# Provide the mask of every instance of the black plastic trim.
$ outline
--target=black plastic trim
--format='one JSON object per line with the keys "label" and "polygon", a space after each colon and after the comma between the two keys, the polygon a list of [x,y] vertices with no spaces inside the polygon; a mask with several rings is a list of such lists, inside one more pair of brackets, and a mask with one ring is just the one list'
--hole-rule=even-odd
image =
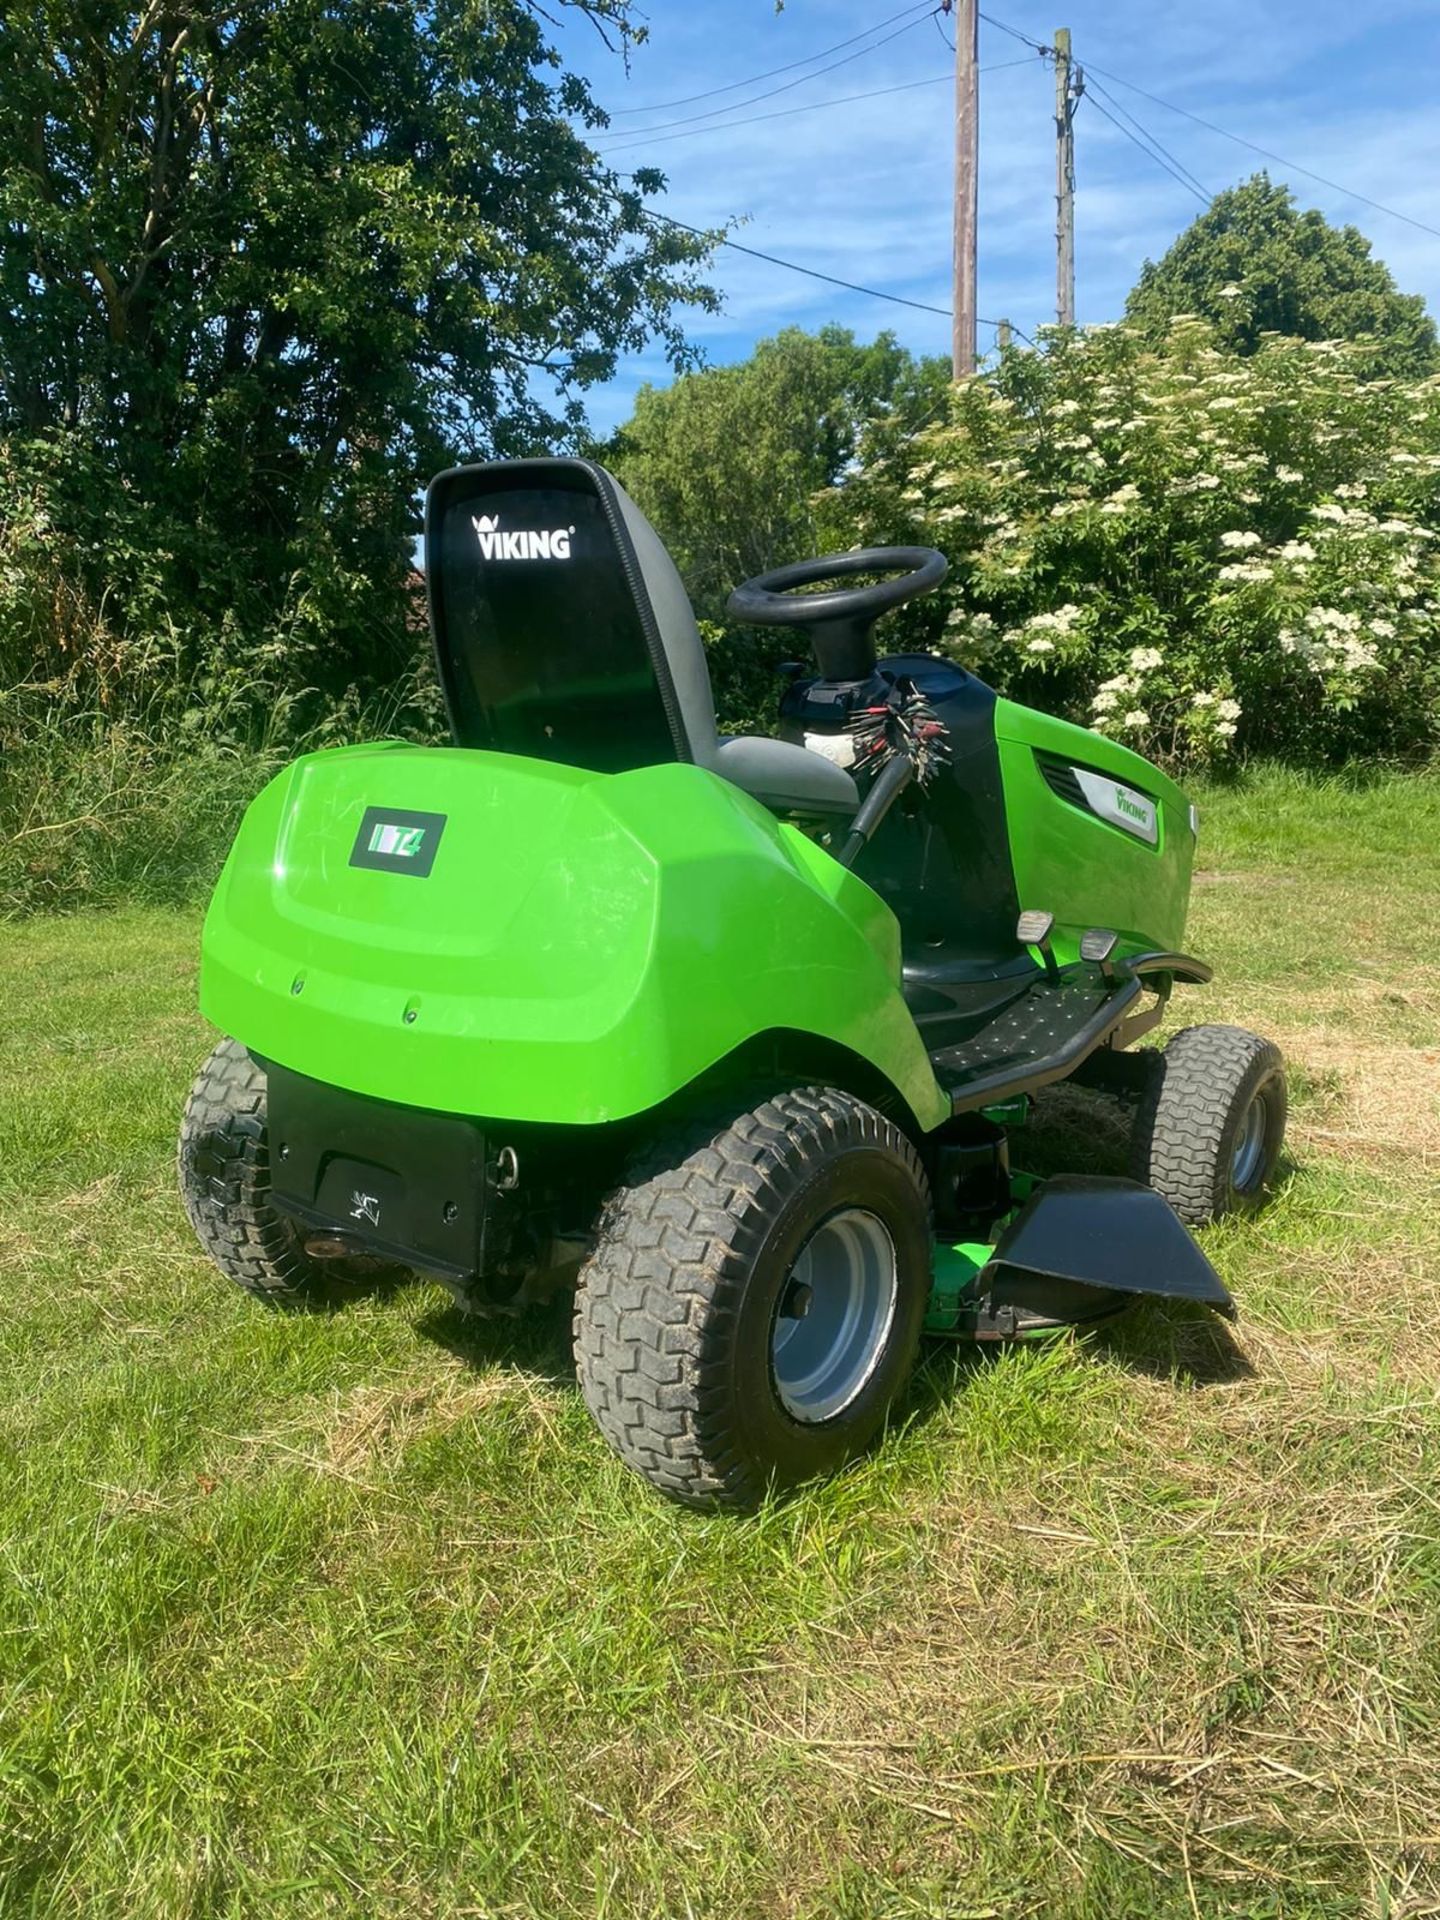
{"label": "black plastic trim", "polygon": [[1037,754],[1037,761],[1041,774],[1050,790],[1058,797],[1086,812],[1092,811],[1075,775],[1073,766],[1068,763],[1054,761]]}
{"label": "black plastic trim", "polygon": [[1185,983],[1204,985],[1212,982],[1214,975],[1213,967],[1198,958],[1174,951],[1156,950],[1133,956],[1127,956],[1123,963],[1131,973],[1141,977],[1167,972]]}
{"label": "black plastic trim", "polygon": [[271,1192],[275,1205],[306,1225],[362,1242],[366,1251],[454,1279],[485,1272],[495,1224],[487,1174],[487,1138],[479,1123],[469,1117],[406,1106],[350,1091],[266,1062]]}

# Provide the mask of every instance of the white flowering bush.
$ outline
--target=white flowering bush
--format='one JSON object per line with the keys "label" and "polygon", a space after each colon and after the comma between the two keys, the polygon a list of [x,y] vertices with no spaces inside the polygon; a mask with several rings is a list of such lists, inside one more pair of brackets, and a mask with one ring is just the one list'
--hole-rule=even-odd
{"label": "white flowering bush", "polygon": [[882,419],[871,428],[860,466],[825,502],[839,543],[933,544],[953,562],[947,587],[910,611],[911,633],[937,644],[1014,697],[1065,714],[1172,762],[1217,760],[1241,748],[1314,763],[1431,751],[1440,734],[1440,384],[1360,380],[1349,347],[1271,337],[1249,358],[1220,352],[1205,324],[1181,316],[1159,350],[1124,325],[1050,337],[1039,351],[1009,351],[996,368],[956,387],[946,419],[909,438]]}

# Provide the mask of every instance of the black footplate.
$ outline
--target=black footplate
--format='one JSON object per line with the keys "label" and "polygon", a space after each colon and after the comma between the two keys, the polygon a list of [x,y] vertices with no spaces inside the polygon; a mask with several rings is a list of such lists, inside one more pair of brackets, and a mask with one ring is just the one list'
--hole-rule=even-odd
{"label": "black footplate", "polygon": [[485,1258],[488,1221],[485,1140],[480,1128],[467,1118],[404,1107],[318,1082],[267,1062],[271,1188],[275,1204],[308,1227],[355,1242],[358,1250],[445,1276],[466,1278],[481,1270]]}
{"label": "black footplate", "polygon": [[979,1019],[971,1035],[930,1054],[936,1078],[950,1096],[955,1113],[971,1110],[1030,1092],[1068,1075],[1114,1032],[1143,991],[1141,981],[1130,977],[1107,981],[1097,966],[1067,970],[1060,978],[1037,977],[1023,994],[992,1014]]}

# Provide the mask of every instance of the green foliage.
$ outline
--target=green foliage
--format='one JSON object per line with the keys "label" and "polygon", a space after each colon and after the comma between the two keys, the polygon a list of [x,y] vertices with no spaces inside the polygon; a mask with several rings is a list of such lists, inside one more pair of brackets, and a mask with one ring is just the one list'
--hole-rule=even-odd
{"label": "green foliage", "polygon": [[1015,697],[1120,735],[1142,750],[1177,762],[1224,758],[1237,748],[1320,765],[1358,756],[1426,753],[1440,741],[1440,381],[1408,385],[1360,378],[1356,350],[1336,343],[1265,340],[1249,358],[1223,353],[1203,322],[1182,320],[1154,347],[1128,326],[1053,337],[1042,352],[1009,352],[996,370],[957,387],[947,422],[910,436],[883,422],[868,436],[863,470],[829,495],[832,539],[933,543],[953,560],[947,589],[907,611],[911,636],[939,643]]}
{"label": "green foliage", "polygon": [[133,696],[115,711],[84,710],[56,701],[43,686],[0,691],[0,921],[39,911],[194,901],[212,887],[243,810],[266,780],[299,751],[396,733],[405,714],[423,710],[430,694],[402,681],[390,697],[361,712],[340,704],[326,720],[307,728],[300,714],[306,702],[256,686],[236,685],[227,700],[214,689],[171,690],[142,707]]}
{"label": "green foliage", "polygon": [[1370,243],[1354,226],[1334,227],[1316,210],[1298,211],[1291,192],[1262,173],[1223,193],[1180,235],[1159,263],[1147,262],[1127,304],[1127,317],[1158,339],[1176,315],[1194,314],[1214,324],[1218,345],[1249,355],[1272,333],[1308,339],[1366,341],[1369,351],[1356,365],[1372,373],[1412,379],[1437,370],[1436,331],[1420,296],[1399,294],[1388,268],[1372,256]]}
{"label": "green foliage", "polygon": [[816,494],[837,481],[852,459],[865,422],[882,416],[912,428],[943,411],[949,371],[944,360],[917,360],[887,332],[863,345],[846,329],[831,325],[812,335],[794,327],[764,341],[745,362],[689,373],[667,388],[643,387],[633,413],[602,454],[656,526],[679,565],[702,621],[716,624],[707,635],[721,721],[734,730],[763,730],[774,722],[774,664],[795,651],[793,638],[723,630],[725,601],[735,584],[775,566],[816,553],[821,536],[815,509]]}
{"label": "green foliage", "polygon": [[[600,165],[577,130],[600,120],[584,83],[562,71],[527,0],[444,0],[422,11],[381,0],[260,0],[237,9],[212,0],[140,10],[113,0],[41,0],[0,20],[0,684],[55,679],[80,707],[212,682],[226,699],[239,686],[318,690],[313,710],[389,682],[415,656],[411,537],[424,478],[456,456],[519,453],[578,433],[582,390],[609,375],[618,356],[657,336],[683,365],[677,307],[710,298],[694,277],[704,243],[643,219],[641,197],[662,184],[652,172],[625,179]],[[615,35],[630,34],[630,0],[563,0]]]}

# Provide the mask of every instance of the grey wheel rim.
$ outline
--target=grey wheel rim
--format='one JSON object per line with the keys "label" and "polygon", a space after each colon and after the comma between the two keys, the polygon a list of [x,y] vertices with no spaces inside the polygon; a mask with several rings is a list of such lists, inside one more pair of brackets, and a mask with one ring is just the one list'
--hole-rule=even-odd
{"label": "grey wheel rim", "polygon": [[1264,1164],[1268,1123],[1268,1109],[1264,1094],[1256,1094],[1245,1113],[1234,1146],[1231,1163],[1231,1185],[1237,1191],[1248,1191],[1257,1183]]}
{"label": "grey wheel rim", "polygon": [[793,1263],[781,1291],[772,1328],[771,1363],[776,1393],[786,1412],[797,1421],[812,1425],[835,1417],[856,1399],[876,1371],[893,1323],[897,1298],[897,1256],[889,1230],[876,1215],[860,1208],[846,1208],[833,1213],[814,1230]]}

